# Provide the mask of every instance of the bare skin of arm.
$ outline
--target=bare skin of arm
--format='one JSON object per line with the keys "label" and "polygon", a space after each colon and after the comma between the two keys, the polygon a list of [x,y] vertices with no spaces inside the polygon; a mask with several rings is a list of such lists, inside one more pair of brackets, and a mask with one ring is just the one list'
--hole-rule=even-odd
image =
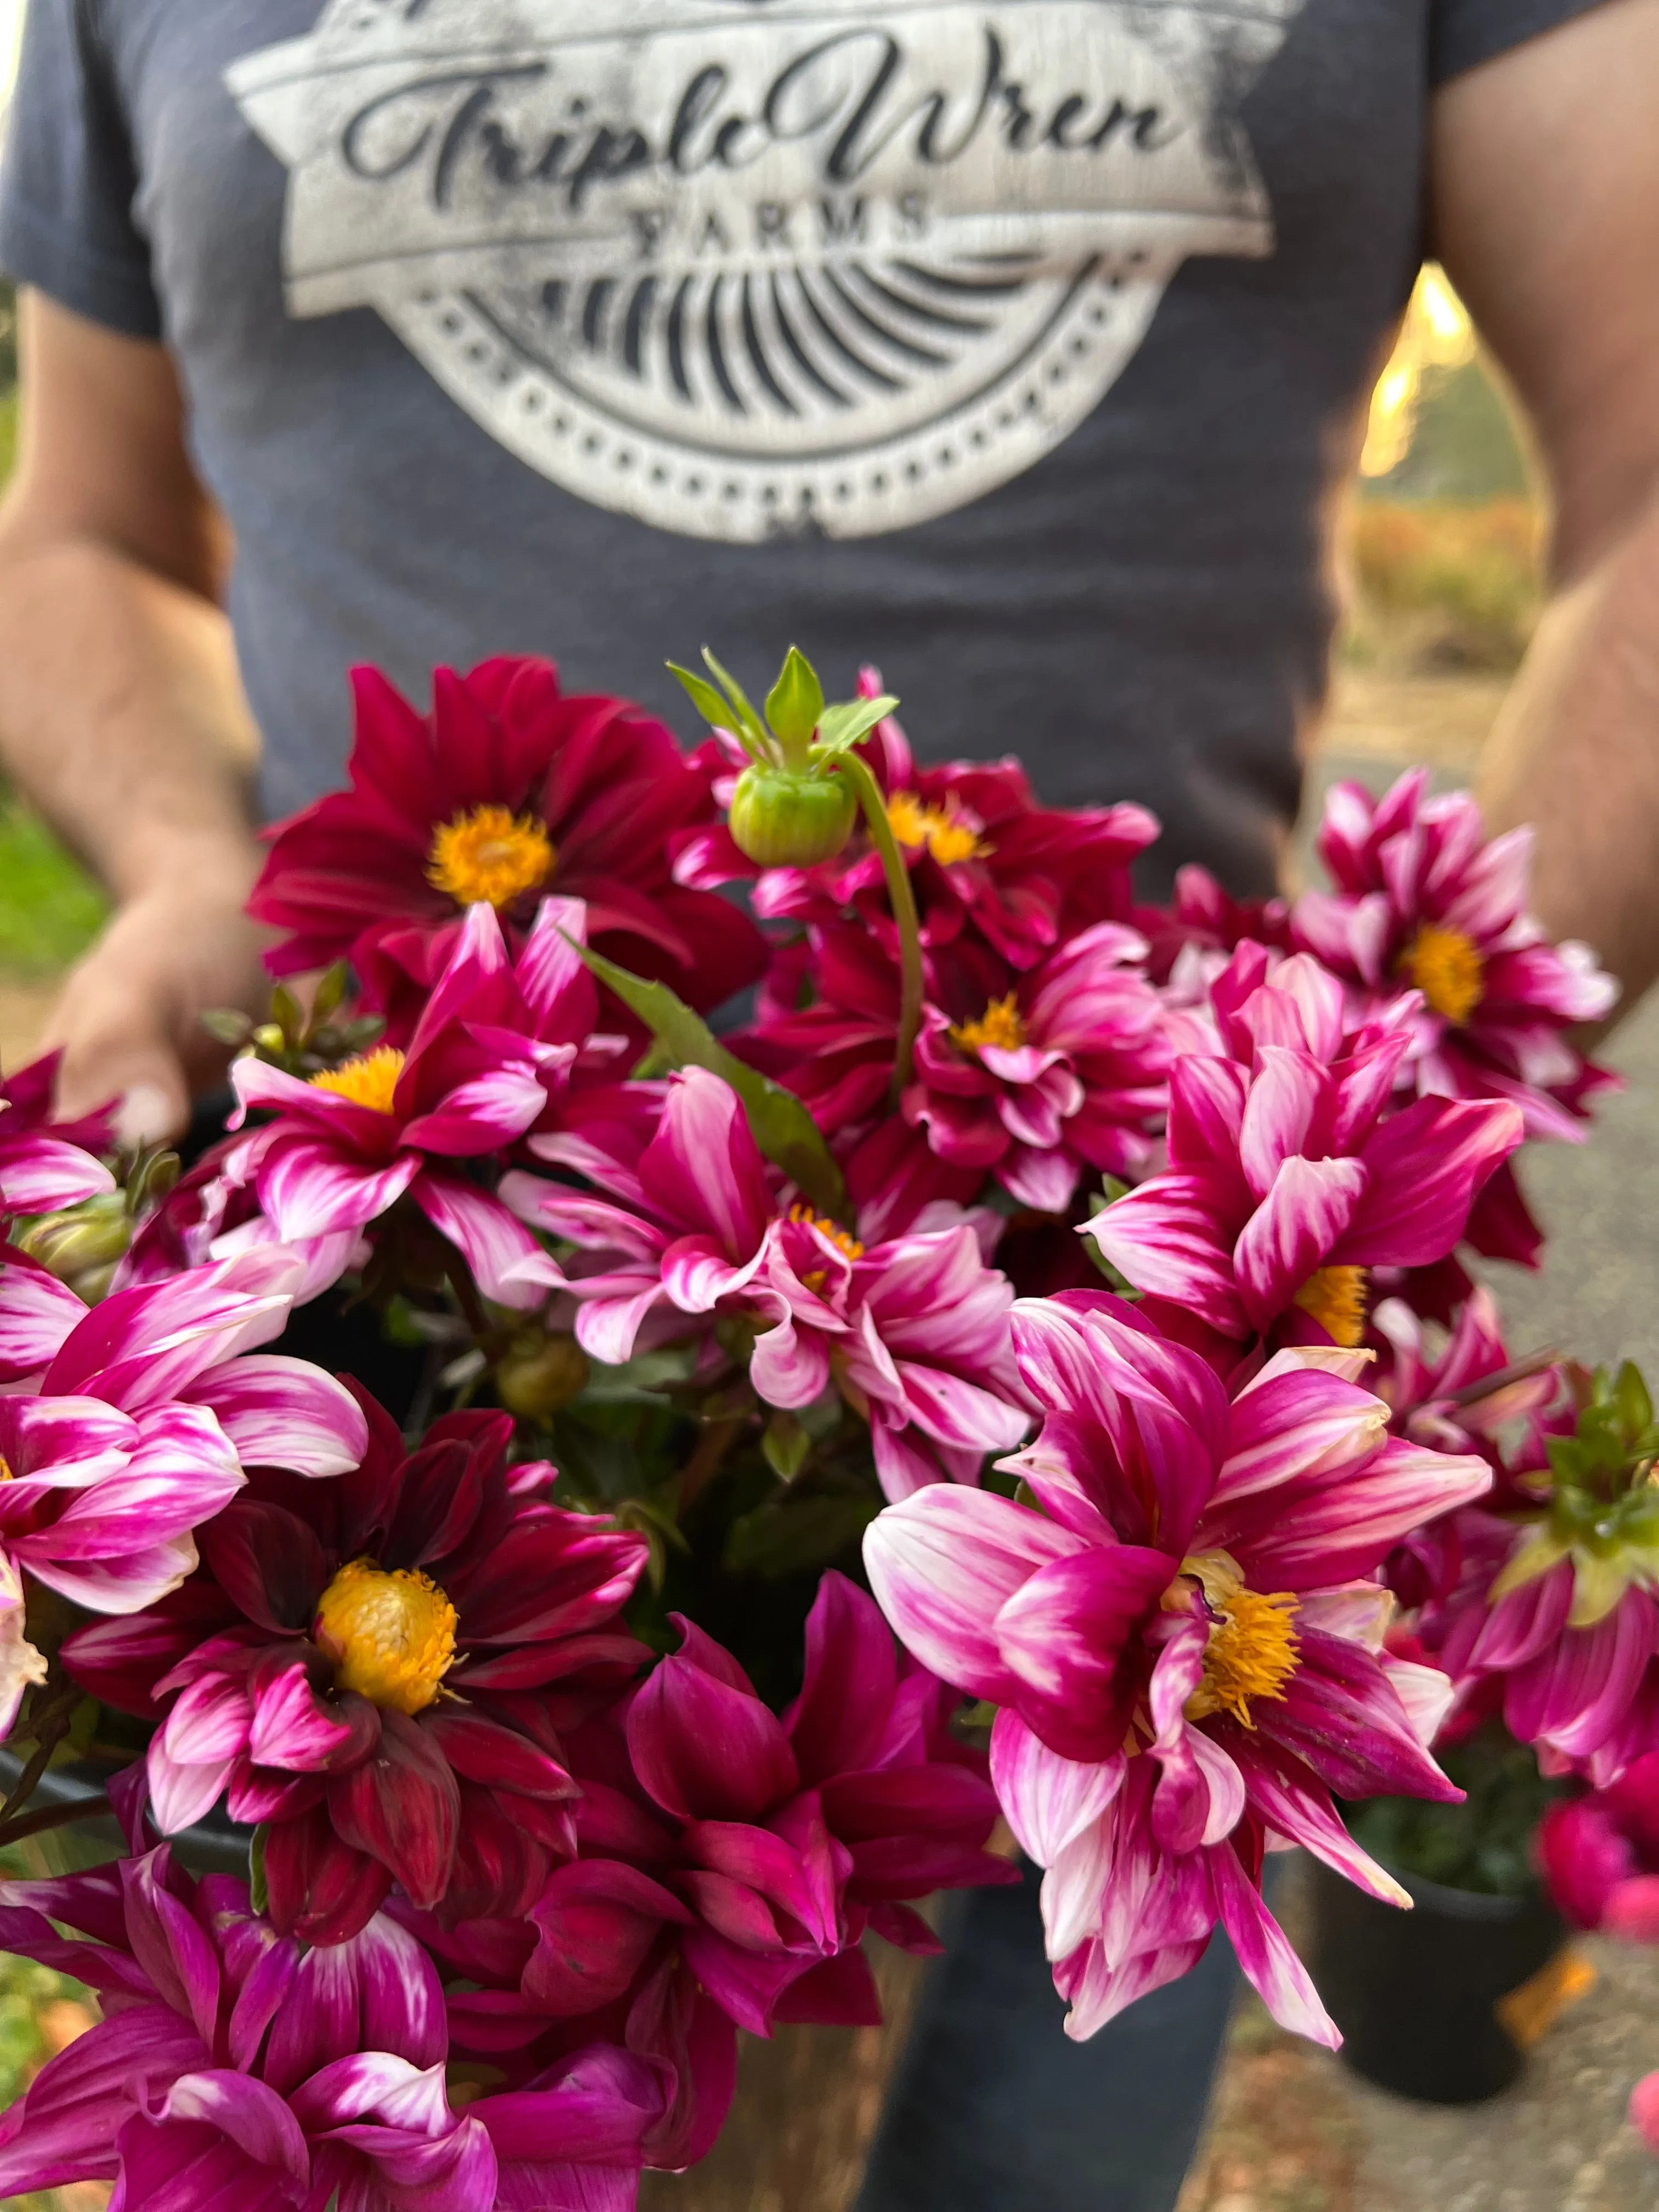
{"label": "bare skin of arm", "polygon": [[65,982],[46,1042],[64,1049],[58,1090],[65,1110],[80,1111],[119,1094],[126,1136],[171,1137],[184,1127],[191,1088],[212,1078],[216,1053],[196,1020],[204,1006],[261,1004],[258,935],[240,911],[258,866],[247,795],[258,743],[240,687],[228,624],[218,604],[228,538],[187,459],[181,394],[166,349],[112,333],[31,293],[21,307],[22,402],[19,469],[0,510],[0,756],[9,774],[110,890],[117,908],[106,931]]}
{"label": "bare skin of arm", "polygon": [[1534,908],[1551,935],[1586,939],[1626,984],[1627,1007],[1659,976],[1659,0],[1604,0],[1604,4],[1450,83],[1437,99],[1431,132],[1434,246],[1528,411],[1548,472],[1554,503],[1551,603],[1489,746],[1481,794],[1491,828],[1535,824]]}

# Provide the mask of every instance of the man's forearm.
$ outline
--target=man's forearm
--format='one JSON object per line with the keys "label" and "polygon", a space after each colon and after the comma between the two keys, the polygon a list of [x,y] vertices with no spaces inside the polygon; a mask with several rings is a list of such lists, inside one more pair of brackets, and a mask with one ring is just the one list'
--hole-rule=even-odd
{"label": "man's forearm", "polygon": [[70,540],[0,548],[0,752],[12,777],[121,902],[146,895],[185,867],[241,895],[258,866],[247,797],[258,743],[241,691],[228,625],[221,612],[198,596],[95,543]]}
{"label": "man's forearm", "polygon": [[1530,822],[1536,836],[1533,904],[1551,935],[1586,939],[1625,985],[1626,1010],[1659,975],[1659,498],[1654,498],[1616,544],[1551,604],[1492,737],[1480,781],[1488,823],[1496,830]]}

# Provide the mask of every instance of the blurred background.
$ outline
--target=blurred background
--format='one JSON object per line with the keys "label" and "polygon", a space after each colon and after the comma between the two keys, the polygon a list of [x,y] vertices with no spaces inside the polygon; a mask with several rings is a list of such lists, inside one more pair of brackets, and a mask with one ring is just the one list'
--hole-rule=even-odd
{"label": "blurred background", "polygon": [[[1306,824],[1334,775],[1355,775],[1380,790],[1407,764],[1426,762],[1444,784],[1468,781],[1540,610],[1547,518],[1522,429],[1451,288],[1432,266],[1422,271],[1395,353],[1376,389],[1362,462],[1342,514],[1339,580],[1344,607],[1329,713],[1316,742],[1297,866],[1307,867]],[[1254,1998],[1240,2006],[1207,2138],[1179,2212],[1650,2212],[1659,2199],[1653,2168],[1622,2119],[1630,2081],[1659,2062],[1659,1957],[1591,1944],[1580,1953],[1521,2085],[1491,2106],[1464,2112],[1407,2105],[1355,2081],[1328,2056],[1279,2033]],[[1542,1147],[1529,1186],[1553,1240],[1547,1278],[1498,1285],[1516,1344],[1566,1340],[1584,1358],[1652,1355],[1659,1339],[1659,1285],[1641,1224],[1659,1213],[1659,1170],[1650,1133],[1659,1096],[1659,1024],[1651,1010],[1622,1032],[1612,1055],[1630,1079],[1586,1151]],[[96,933],[106,909],[101,894],[34,815],[0,783],[0,1066],[31,1056],[59,976]],[[46,1971],[0,1954],[0,2107],[9,2103],[45,2058],[93,2022],[82,1990]],[[0,483],[10,472],[16,439],[15,319],[10,290],[0,287]],[[108,2192],[91,2185],[0,2205],[37,2212],[96,2212]],[[0,0],[0,111],[15,60],[23,0]],[[27,1844],[5,1857],[9,1875],[48,1871]],[[1294,1936],[1298,1911],[1292,1875],[1285,1917]]]}

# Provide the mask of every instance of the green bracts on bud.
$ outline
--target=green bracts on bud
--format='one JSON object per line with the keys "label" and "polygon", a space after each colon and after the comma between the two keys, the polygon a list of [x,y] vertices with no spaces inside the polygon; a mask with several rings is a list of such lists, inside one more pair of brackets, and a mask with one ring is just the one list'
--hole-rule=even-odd
{"label": "green bracts on bud", "polygon": [[135,1224],[124,1192],[102,1194],[67,1210],[34,1219],[15,1237],[21,1249],[59,1280],[73,1285],[76,1278],[93,1271],[112,1267],[125,1255]]}
{"label": "green bracts on bud", "polygon": [[729,811],[729,824],[733,840],[744,856],[761,867],[791,866],[808,867],[835,857],[848,842],[857,814],[857,798],[844,778],[823,769],[793,769],[756,764],[746,769],[738,780]]}

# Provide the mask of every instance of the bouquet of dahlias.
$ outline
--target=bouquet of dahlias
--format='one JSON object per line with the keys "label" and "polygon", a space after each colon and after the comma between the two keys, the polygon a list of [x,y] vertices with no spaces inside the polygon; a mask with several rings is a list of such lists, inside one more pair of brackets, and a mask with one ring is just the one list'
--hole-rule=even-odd
{"label": "bouquet of dahlias", "polygon": [[[92,1808],[30,1794],[66,1753],[102,1765],[126,1855],[87,1872],[0,1883],[0,1942],[88,1983],[104,2014],[0,2118],[0,2193],[112,2179],[117,2204],[596,2212],[631,2206],[641,2167],[684,2168],[713,2143],[732,2095],[737,2035],[878,2018],[870,1947],[938,1948],[921,1905],[937,1891],[1017,1879],[998,1821],[1042,1868],[1048,1951],[1077,2037],[1194,1965],[1219,1924],[1279,2020],[1328,2044],[1336,2031],[1261,1898],[1264,1854],[1297,1844],[1381,1898],[1406,1901],[1342,1810],[1375,1796],[1457,1799],[1431,1749],[1445,1720],[1499,1685],[1516,1735],[1604,1787],[1659,1744],[1651,1439],[1622,1382],[1564,1426],[1554,1369],[1508,1367],[1459,1254],[1538,1247],[1508,1165],[1524,1137],[1573,1138],[1601,1077],[1567,1038],[1613,997],[1583,948],[1547,946],[1525,915],[1525,837],[1485,842],[1468,801],[1338,790],[1324,832],[1334,891],[1249,909],[1190,870],[1167,912],[1137,907],[1129,866],[1158,832],[1142,809],[1044,810],[1014,762],[919,768],[874,677],[835,706],[794,651],[760,708],[717,665],[683,679],[714,736],[688,758],[659,724],[525,660],[438,675],[428,716],[363,673],[349,787],[276,830],[251,911],[278,933],[270,1021],[215,1020],[238,1054],[224,1132],[193,1159],[116,1154],[104,1124],[52,1125],[49,1065],[15,1078],[0,1109],[0,1686],[13,1747],[0,1844]],[[1511,1414],[1547,1441],[1553,1493],[1492,1441]],[[246,1871],[193,1872],[216,1834]]]}

